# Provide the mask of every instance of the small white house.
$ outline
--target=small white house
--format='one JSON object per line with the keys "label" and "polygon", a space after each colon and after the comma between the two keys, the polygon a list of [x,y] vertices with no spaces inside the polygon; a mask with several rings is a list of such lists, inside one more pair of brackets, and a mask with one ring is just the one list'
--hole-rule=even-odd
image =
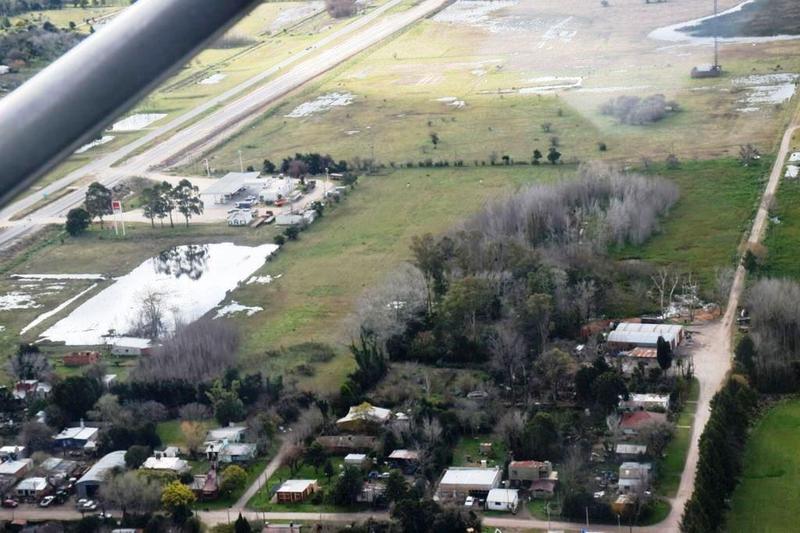
{"label": "small white house", "polygon": [[486,502],[487,509],[493,511],[499,511],[516,513],[519,506],[519,499],[518,490],[514,489],[498,489],[500,488],[490,490],[487,497]]}
{"label": "small white house", "polygon": [[16,495],[22,498],[38,498],[45,495],[50,487],[45,477],[31,477],[23,480],[16,486]]}
{"label": "small white house", "polygon": [[236,209],[229,212],[227,216],[227,222],[229,226],[246,226],[250,224],[253,219],[253,215],[251,209]]}
{"label": "small white house", "polygon": [[345,456],[344,461],[345,466],[351,466],[359,468],[362,468],[366,466],[368,459],[367,454],[352,453]]}
{"label": "small white house", "polygon": [[151,342],[149,339],[134,337],[116,337],[111,344],[111,351],[112,355],[133,357],[136,356],[149,355],[151,348]]}
{"label": "small white house", "polygon": [[157,456],[149,457],[144,463],[141,468],[145,470],[162,471],[173,472],[177,474],[188,472],[190,469],[189,464],[185,460],[175,457],[169,457],[158,455]]}

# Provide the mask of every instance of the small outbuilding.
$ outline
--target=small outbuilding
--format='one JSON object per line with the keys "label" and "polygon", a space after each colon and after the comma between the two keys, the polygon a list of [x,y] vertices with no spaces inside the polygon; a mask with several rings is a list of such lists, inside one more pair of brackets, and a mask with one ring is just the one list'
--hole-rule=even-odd
{"label": "small outbuilding", "polygon": [[235,226],[239,227],[244,226],[248,226],[253,220],[253,214],[251,209],[235,209],[228,212],[227,217],[227,222],[229,226]]}
{"label": "small outbuilding", "polygon": [[366,454],[358,453],[352,453],[345,456],[344,461],[345,466],[352,466],[358,468],[366,468],[369,464],[369,459]]}
{"label": "small outbuilding", "polygon": [[141,468],[147,470],[170,472],[179,474],[190,471],[190,467],[187,461],[176,457],[168,457],[159,455],[147,458]]}
{"label": "small outbuilding", "polygon": [[498,468],[491,468],[452,467],[447,469],[440,480],[436,494],[439,500],[462,500],[469,496],[481,498],[486,498],[490,490],[498,487],[502,478],[502,471]]}
{"label": "small outbuilding", "polygon": [[110,350],[113,355],[119,356],[130,357],[150,355],[152,348],[152,343],[150,339],[134,337],[116,337],[111,344],[111,348]]}
{"label": "small outbuilding", "polygon": [[337,420],[336,424],[341,430],[357,432],[367,432],[378,429],[386,424],[391,418],[391,410],[374,406],[366,402],[361,404],[350,408],[347,415]]}
{"label": "small outbuilding", "polygon": [[519,499],[518,490],[514,489],[493,489],[489,491],[486,500],[486,509],[493,511],[497,511],[510,512],[516,515],[519,505]]}
{"label": "small outbuilding", "polygon": [[277,503],[292,503],[303,502],[313,494],[318,488],[317,481],[308,479],[299,479],[295,480],[287,480],[276,490]]}
{"label": "small outbuilding", "polygon": [[66,428],[53,437],[57,447],[67,449],[83,449],[92,448],[98,436],[99,429],[94,427],[87,427],[82,424],[79,426]]}
{"label": "small outbuilding", "polygon": [[28,458],[29,459],[20,459],[7,461],[0,463],[0,476],[10,476],[17,479],[23,478],[33,467],[33,460]]}

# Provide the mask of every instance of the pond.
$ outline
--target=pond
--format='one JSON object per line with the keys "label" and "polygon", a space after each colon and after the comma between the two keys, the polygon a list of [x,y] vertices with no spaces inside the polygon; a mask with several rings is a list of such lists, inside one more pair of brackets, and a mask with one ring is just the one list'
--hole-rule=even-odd
{"label": "pond", "polygon": [[278,246],[269,244],[254,247],[238,246],[231,243],[187,245],[169,249],[145,261],[128,274],[115,280],[113,284],[85,302],[42,334],[42,339],[72,345],[97,345],[106,343],[104,336],[111,334],[122,335],[136,332],[141,326],[143,316],[156,316],[163,331],[172,331],[178,321],[186,323],[196,320],[210,311],[223,301],[228,293],[264,265],[267,258],[277,250]]}

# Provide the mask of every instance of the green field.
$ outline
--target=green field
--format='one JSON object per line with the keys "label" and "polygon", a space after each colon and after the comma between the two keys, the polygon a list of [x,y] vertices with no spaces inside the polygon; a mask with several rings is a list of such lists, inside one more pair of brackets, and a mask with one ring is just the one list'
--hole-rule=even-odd
{"label": "green field", "polygon": [[797,453],[797,443],[800,438],[800,400],[788,400],[771,407],[756,424],[751,433],[743,457],[744,470],[741,480],[733,495],[726,530],[733,532],[757,531],[767,533],[795,531],[797,527],[796,503],[800,497],[800,457]]}
{"label": "green field", "polygon": [[659,494],[668,497],[674,497],[677,493],[688,453],[699,393],[699,383],[695,377],[692,381],[687,400],[677,420],[674,436],[665,449],[662,457],[658,463],[658,482],[657,486]]}
{"label": "green field", "polygon": [[[453,466],[471,466],[480,465],[482,460],[487,460],[487,467],[499,466],[502,467],[505,463],[508,454],[505,445],[502,440],[492,435],[480,435],[473,437],[462,437],[456,446],[453,451]],[[487,455],[480,454],[480,444],[488,442],[492,443],[492,452]]]}
{"label": "green field", "polygon": [[662,265],[670,265],[681,272],[690,270],[699,275],[707,288],[711,287],[715,268],[734,266],[738,255],[738,248],[751,224],[759,196],[770,168],[771,158],[765,156],[757,167],[743,167],[736,159],[726,159],[684,162],[679,169],[671,170],[661,165],[654,166],[648,172],[674,180],[680,188],[680,199],[663,224],[660,232],[640,247],[626,247],[615,254],[620,259],[640,259]]}
{"label": "green field", "polygon": [[769,277],[781,277],[800,278],[800,263],[797,252],[800,239],[800,182],[785,180],[780,185],[776,199],[776,206],[771,210],[770,217],[777,217],[779,223],[770,223],[764,243],[767,249],[767,255],[765,263],[760,272]]}

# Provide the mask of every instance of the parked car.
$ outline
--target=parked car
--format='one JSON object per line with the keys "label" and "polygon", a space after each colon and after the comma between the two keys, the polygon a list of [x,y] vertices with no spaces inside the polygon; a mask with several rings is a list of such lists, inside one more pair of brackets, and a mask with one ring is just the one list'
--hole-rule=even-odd
{"label": "parked car", "polygon": [[468,496],[465,501],[464,506],[466,508],[472,508],[475,504],[475,498],[472,496]]}
{"label": "parked car", "polygon": [[49,495],[47,496],[46,496],[39,502],[39,506],[42,507],[48,507],[55,500],[55,496]]}
{"label": "parked car", "polygon": [[9,498],[5,498],[7,499],[2,500],[2,507],[5,508],[15,508],[19,505],[17,501],[13,499]]}
{"label": "parked car", "polygon": [[80,499],[77,503],[77,507],[78,511],[84,512],[95,511],[97,508],[97,504],[94,500]]}

